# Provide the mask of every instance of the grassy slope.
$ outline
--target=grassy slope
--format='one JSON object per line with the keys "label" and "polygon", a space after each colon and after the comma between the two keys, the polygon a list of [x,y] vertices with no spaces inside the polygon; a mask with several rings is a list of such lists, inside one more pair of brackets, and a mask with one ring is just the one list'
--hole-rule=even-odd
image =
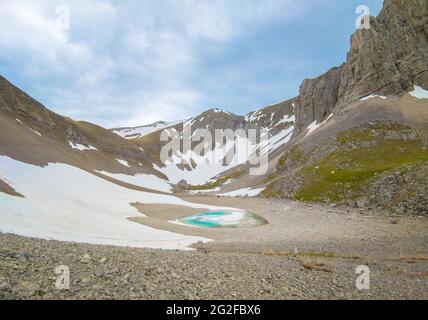
{"label": "grassy slope", "polygon": [[[307,159],[297,147],[287,156],[281,159],[279,171],[284,170],[286,160],[305,160],[303,166],[294,169],[302,178],[302,182],[294,196],[294,199],[312,202],[326,202],[339,203],[345,200],[356,199],[360,197],[372,179],[381,174],[390,171],[405,171],[409,164],[418,166],[428,161],[428,148],[415,134],[410,128],[397,124],[377,124],[372,125],[341,132],[336,139],[334,151],[329,152],[317,160]],[[280,196],[281,192],[278,183],[274,183],[264,191],[264,196]]]}

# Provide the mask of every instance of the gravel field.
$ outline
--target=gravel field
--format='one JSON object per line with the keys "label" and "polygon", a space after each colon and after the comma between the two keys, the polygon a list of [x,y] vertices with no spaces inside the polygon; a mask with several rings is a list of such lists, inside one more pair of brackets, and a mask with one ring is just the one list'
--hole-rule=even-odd
{"label": "gravel field", "polygon": [[[298,242],[286,237],[276,241],[263,235],[263,229],[252,229],[253,241],[246,242],[245,229],[240,235],[241,243],[234,237],[217,236],[218,240],[202,245],[195,245],[196,251],[177,251],[142,249],[69,243],[27,238],[9,234],[0,234],[0,299],[7,299],[428,299],[428,270],[426,218],[396,218],[381,216],[366,216],[350,212],[351,221],[347,239],[342,234],[342,223],[350,219],[338,209],[319,208],[318,213],[326,212],[332,216],[319,226],[308,229],[305,238],[296,221],[287,232],[293,229],[300,238]],[[239,207],[266,208],[257,212],[275,223],[275,208],[286,205],[295,209],[293,214],[285,215],[282,211],[279,215],[291,223],[298,213],[304,218],[314,207],[289,202],[271,201],[260,199],[222,199],[225,205],[233,204]],[[367,265],[370,269],[370,290],[360,290],[356,289],[356,268],[360,265]],[[59,265],[66,265],[70,272],[70,289],[60,290],[55,287],[57,276],[54,271]],[[356,238],[355,227],[364,234],[365,243]],[[316,224],[316,222],[301,218],[301,225]],[[316,237],[325,245],[316,250],[315,241]],[[331,231],[327,238],[321,231],[329,227]],[[275,225],[265,231],[274,234]],[[201,201],[217,201],[201,197]],[[366,235],[374,230],[379,234]],[[396,228],[395,237],[390,228]],[[400,246],[399,236],[403,239]],[[291,248],[298,243],[299,247]]]}

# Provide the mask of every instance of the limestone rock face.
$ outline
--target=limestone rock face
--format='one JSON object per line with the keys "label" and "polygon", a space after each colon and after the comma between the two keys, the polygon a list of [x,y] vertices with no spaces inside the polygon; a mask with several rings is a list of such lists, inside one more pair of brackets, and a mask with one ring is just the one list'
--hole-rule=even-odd
{"label": "limestone rock face", "polygon": [[351,47],[346,61],[342,66],[334,68],[317,78],[304,80],[301,86],[296,111],[296,134],[298,134],[314,121],[320,122],[326,118],[335,108],[339,109],[347,104],[372,94],[385,95],[400,95],[405,92],[411,91],[416,84],[428,90],[428,0],[384,0],[384,7],[378,17],[370,19],[370,29],[357,30],[351,37]]}
{"label": "limestone rock face", "polygon": [[348,54],[342,73],[338,101],[341,105],[374,93],[382,95],[399,95],[412,89],[413,85],[417,85],[428,88],[428,35],[426,31],[428,27],[428,0],[386,0],[383,9],[377,18],[371,18],[371,28],[367,30],[359,30],[351,37],[351,48]]}
{"label": "limestone rock face", "polygon": [[299,97],[299,106],[296,111],[296,130],[299,132],[316,120],[318,123],[325,119],[332,111],[337,102],[338,93],[340,84],[342,67],[334,67],[320,77],[313,79],[305,79],[301,85]]}

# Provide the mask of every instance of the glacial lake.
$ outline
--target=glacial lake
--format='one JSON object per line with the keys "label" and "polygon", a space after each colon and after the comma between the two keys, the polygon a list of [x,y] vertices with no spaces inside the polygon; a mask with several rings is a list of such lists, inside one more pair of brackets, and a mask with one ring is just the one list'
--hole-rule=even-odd
{"label": "glacial lake", "polygon": [[244,211],[220,210],[213,210],[175,220],[179,223],[194,226],[206,228],[229,228],[250,227],[263,225],[268,223],[265,219],[255,214]]}

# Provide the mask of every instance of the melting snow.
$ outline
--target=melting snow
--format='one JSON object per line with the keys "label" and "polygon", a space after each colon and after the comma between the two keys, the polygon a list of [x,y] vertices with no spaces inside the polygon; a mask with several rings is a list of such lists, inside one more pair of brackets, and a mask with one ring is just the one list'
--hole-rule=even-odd
{"label": "melting snow", "polygon": [[245,120],[249,122],[253,122],[258,120],[262,117],[264,116],[264,115],[261,110],[258,110],[245,116]]}
{"label": "melting snow", "polygon": [[283,119],[276,124],[275,126],[278,126],[279,124],[286,123],[294,123],[296,121],[295,116],[296,115],[284,115]]}
{"label": "melting snow", "polygon": [[332,118],[334,114],[332,112],[324,121],[318,124],[316,120],[307,127],[308,131],[308,132],[305,136],[305,137],[309,135],[314,131],[323,126]]}
{"label": "melting snow", "polygon": [[90,150],[88,151],[92,150],[96,150],[98,149],[92,146],[87,147],[81,144],[75,143],[68,141],[70,142],[68,142],[71,148],[76,149],[81,151]]}
{"label": "melting snow", "polygon": [[289,142],[290,141],[294,131],[294,126],[292,126],[287,129],[283,130],[282,130],[277,134],[274,136],[270,137],[267,143],[262,143],[260,145],[261,151],[265,153],[267,152],[268,154],[272,152],[281,146]]}
{"label": "melting snow", "polygon": [[[202,185],[204,184],[214,177],[225,171],[247,162],[248,158],[251,154],[254,147],[250,140],[237,136],[236,140],[236,144],[230,139],[225,146],[217,146],[214,150],[210,150],[203,156],[197,154],[192,151],[189,151],[185,154],[180,153],[173,156],[172,162],[166,163],[164,167],[161,167],[154,165],[155,169],[166,175],[171,183],[175,184],[184,179],[191,185]],[[236,148],[236,152],[233,159],[227,164],[223,166],[223,161],[224,157],[232,148]],[[185,163],[192,163],[192,160],[196,165],[189,170],[179,168],[176,164],[181,164],[184,160]]]}
{"label": "melting snow", "polygon": [[124,160],[118,159],[115,160],[120,163],[122,165],[128,167],[130,167],[129,162]]}
{"label": "melting snow", "polygon": [[310,124],[307,128],[309,130],[307,134],[307,135],[311,135],[310,134],[321,126],[321,124],[317,124],[317,121],[314,121],[314,122]]}
{"label": "melting snow", "polygon": [[113,134],[114,133],[124,138],[129,139],[134,139],[144,137],[144,136],[162,129],[174,126],[184,122],[184,121],[180,120],[182,121],[168,122],[158,122],[151,125],[143,126],[132,128],[121,129],[113,130]]}
{"label": "melting snow", "polygon": [[246,188],[242,188],[244,189],[239,189],[234,191],[222,194],[218,194],[221,196],[231,197],[244,196],[253,197],[259,195],[265,188],[254,189]]}
{"label": "melting snow", "polygon": [[415,89],[413,91],[409,92],[410,95],[419,99],[428,99],[428,91],[419,86],[415,86]]}
{"label": "melting snow", "polygon": [[0,166],[2,173],[25,198],[18,198],[0,192],[0,231],[31,237],[86,243],[138,247],[170,249],[189,249],[188,246],[199,241],[210,241],[205,238],[181,235],[144,226],[127,220],[128,217],[141,215],[129,203],[171,204],[188,206],[194,208],[216,210],[221,208],[208,205],[190,203],[173,196],[130,190],[116,185],[82,170],[68,165],[52,163],[43,168],[17,161],[4,156],[0,156]]}
{"label": "melting snow", "polygon": [[154,175],[146,174],[138,174],[134,176],[130,175],[122,174],[115,174],[103,171],[95,171],[115,179],[121,181],[138,186],[162,192],[171,193],[171,185],[164,180]]}
{"label": "melting snow", "polygon": [[386,100],[384,99],[388,99],[384,96],[383,96],[371,94],[372,95],[367,96],[363,98],[361,98],[361,101],[365,101],[373,98],[380,98]]}
{"label": "melting snow", "polygon": [[231,113],[223,110],[221,109],[216,108],[212,110],[214,111],[212,112],[217,113],[224,113],[230,115],[231,115]]}
{"label": "melting snow", "polygon": [[34,133],[40,136],[42,136],[42,134],[36,130],[33,129],[27,126],[28,129]]}

